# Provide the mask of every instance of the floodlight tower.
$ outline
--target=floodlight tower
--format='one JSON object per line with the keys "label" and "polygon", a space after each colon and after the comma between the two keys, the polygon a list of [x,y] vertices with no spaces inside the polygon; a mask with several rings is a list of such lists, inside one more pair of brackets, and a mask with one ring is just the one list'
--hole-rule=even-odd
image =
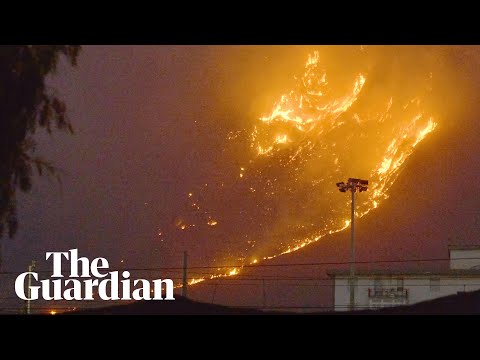
{"label": "floodlight tower", "polygon": [[349,309],[354,311],[355,301],[354,285],[355,283],[355,254],[354,231],[354,223],[355,201],[355,192],[360,192],[367,191],[368,187],[368,180],[364,180],[355,178],[349,178],[347,183],[341,182],[335,184],[339,189],[340,193],[341,192],[351,191],[352,195],[351,204],[351,249],[350,272],[350,300]]}

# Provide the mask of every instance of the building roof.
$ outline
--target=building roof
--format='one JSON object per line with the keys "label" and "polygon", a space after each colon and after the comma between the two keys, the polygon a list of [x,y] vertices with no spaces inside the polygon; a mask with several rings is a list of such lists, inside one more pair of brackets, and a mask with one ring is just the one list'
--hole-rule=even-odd
{"label": "building roof", "polygon": [[[389,307],[373,310],[361,310],[353,312],[349,312],[349,314],[365,314],[388,315],[480,315],[480,291],[473,291],[471,292],[457,292],[457,294],[433,299],[405,306]],[[337,312],[336,315],[340,315],[345,314],[345,312]]]}
{"label": "building roof", "polygon": [[450,250],[480,250],[480,244],[478,245],[460,245],[456,244],[458,245],[449,245],[448,248]]}
{"label": "building roof", "polygon": [[[410,277],[432,277],[436,276],[460,278],[465,277],[480,277],[480,269],[458,269],[436,270],[429,271],[413,270],[398,270],[379,269],[375,270],[359,270],[355,272],[355,277],[376,277],[380,276],[389,277],[395,276]],[[327,275],[332,278],[339,277],[349,277],[350,273],[349,270],[327,270]]]}

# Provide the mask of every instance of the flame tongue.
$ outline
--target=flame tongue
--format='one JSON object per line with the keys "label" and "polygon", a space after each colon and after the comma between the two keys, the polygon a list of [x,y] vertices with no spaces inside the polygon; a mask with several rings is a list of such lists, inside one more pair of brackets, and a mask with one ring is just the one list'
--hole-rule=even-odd
{"label": "flame tongue", "polygon": [[[416,96],[405,104],[396,103],[394,97],[370,99],[363,104],[356,104],[354,112],[353,107],[368,80],[364,74],[358,74],[352,82],[351,90],[342,96],[336,95],[328,86],[326,71],[320,69],[319,65],[320,57],[317,51],[308,57],[303,76],[299,80],[298,88],[282,96],[269,115],[261,117],[251,136],[252,142],[251,147],[258,149],[257,155],[281,158],[283,150],[278,136],[273,139],[270,135],[276,127],[280,127],[286,138],[290,139],[287,166],[295,175],[290,188],[300,186],[309,189],[312,195],[328,199],[320,202],[324,215],[316,218],[315,222],[321,226],[314,231],[312,226],[307,226],[313,234],[305,237],[297,236],[291,241],[286,240],[287,245],[275,255],[268,255],[263,258],[270,258],[297,250],[329,234],[340,231],[349,226],[349,221],[345,219],[345,199],[339,198],[331,185],[343,178],[359,174],[352,174],[353,169],[360,170],[371,182],[371,191],[363,194],[356,212],[356,216],[362,216],[378,206],[382,200],[388,197],[387,192],[396,179],[402,166],[414,149],[437,125],[433,118],[422,111],[422,99]],[[316,206],[310,203],[308,208],[311,212]],[[318,175],[318,178],[308,177],[307,173]],[[312,170],[316,167],[322,172]]]}
{"label": "flame tongue", "polygon": [[[229,189],[217,189],[211,199],[223,197],[221,204],[216,206],[222,215],[218,222],[209,216],[205,222],[212,231],[219,228],[237,241],[229,243],[225,262],[249,264],[297,250],[327,235],[341,231],[349,227],[349,198],[339,194],[335,187],[335,183],[350,177],[370,179],[370,190],[361,194],[357,203],[356,216],[360,217],[377,207],[384,200],[408,158],[420,142],[437,127],[437,123],[424,107],[422,97],[415,93],[424,89],[413,89],[409,100],[404,100],[405,92],[400,96],[389,89],[373,92],[376,83],[370,84],[368,74],[359,73],[352,77],[348,86],[337,86],[321,66],[319,52],[315,52],[308,57],[303,75],[297,79],[296,87],[279,98],[269,114],[260,117],[249,135],[250,146],[255,154],[244,162],[249,167],[242,167],[234,186]],[[238,273],[240,268],[229,268],[217,276],[230,276]],[[191,201],[198,201],[190,195]]]}

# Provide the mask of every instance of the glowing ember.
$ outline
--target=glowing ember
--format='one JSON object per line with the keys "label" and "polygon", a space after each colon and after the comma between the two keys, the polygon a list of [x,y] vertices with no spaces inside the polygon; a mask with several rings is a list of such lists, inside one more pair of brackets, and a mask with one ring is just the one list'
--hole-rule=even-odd
{"label": "glowing ember", "polygon": [[288,140],[287,135],[278,135],[275,140],[275,143],[278,144],[285,144],[287,141]]}
{"label": "glowing ember", "polygon": [[215,220],[211,219],[206,223],[210,226],[214,226],[218,224],[219,223]]}
{"label": "glowing ember", "polygon": [[188,285],[193,285],[204,281],[206,279],[202,278],[200,278],[198,279],[195,278],[191,279],[189,282],[188,280]]}
{"label": "glowing ember", "polygon": [[235,268],[231,270],[228,274],[229,276],[233,276],[238,274],[239,273],[239,269]]}

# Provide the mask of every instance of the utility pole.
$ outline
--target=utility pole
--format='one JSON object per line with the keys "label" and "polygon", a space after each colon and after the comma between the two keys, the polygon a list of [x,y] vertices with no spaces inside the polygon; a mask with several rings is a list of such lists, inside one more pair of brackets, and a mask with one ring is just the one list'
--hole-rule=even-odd
{"label": "utility pole", "polygon": [[353,311],[355,307],[355,253],[354,230],[355,204],[355,195],[356,191],[361,192],[368,190],[368,180],[364,180],[353,178],[349,178],[346,184],[344,182],[340,182],[336,184],[340,192],[346,192],[347,190],[351,191],[352,195],[351,202],[351,218],[350,222],[351,228],[351,242],[350,261],[349,292],[350,297],[349,308],[350,311]]}
{"label": "utility pole", "polygon": [[265,283],[265,279],[262,279],[263,289],[263,308],[266,309],[266,296]]}
{"label": "utility pole", "polygon": [[27,294],[28,299],[26,305],[26,313],[28,316],[31,312],[31,299],[30,301],[31,295],[31,280],[32,276],[31,271],[32,273],[35,268],[35,264],[36,265],[35,261],[32,261],[28,268],[28,273],[29,271],[28,278],[28,296]]}
{"label": "utility pole", "polygon": [[187,296],[187,287],[188,283],[187,282],[187,251],[184,251],[183,264],[183,279],[182,292],[182,296],[186,298]]}
{"label": "utility pole", "polygon": [[217,281],[215,280],[213,293],[211,302],[213,305],[215,297],[217,288]]}
{"label": "utility pole", "polygon": [[354,222],[355,213],[354,215],[355,207],[355,192],[353,189],[351,192],[352,196],[351,203],[351,239],[350,274],[350,310],[354,310],[355,302],[355,252],[354,231],[354,226],[355,220]]}

